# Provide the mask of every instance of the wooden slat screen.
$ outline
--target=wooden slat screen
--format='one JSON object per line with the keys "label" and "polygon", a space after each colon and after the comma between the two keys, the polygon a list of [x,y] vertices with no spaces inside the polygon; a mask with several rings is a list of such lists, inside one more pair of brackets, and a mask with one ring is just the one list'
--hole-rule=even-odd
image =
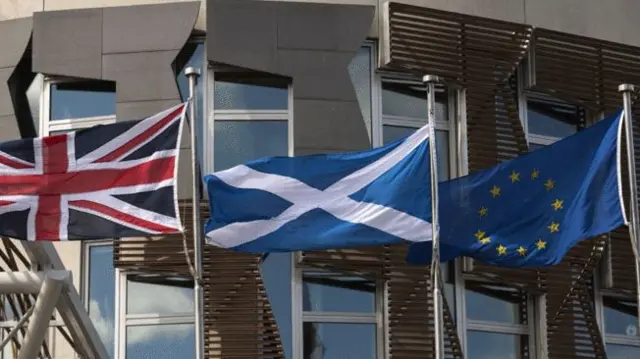
{"label": "wooden slat screen", "polygon": [[[245,254],[206,245],[203,252],[203,278],[205,311],[204,315],[205,337],[205,358],[210,359],[247,358],[284,359],[284,352],[275,320],[264,286],[259,267],[260,255]],[[191,274],[184,254],[183,235],[178,235],[154,239],[125,239],[114,242],[114,266],[126,270],[175,275],[191,278]],[[193,261],[192,210],[190,202],[182,202],[180,206],[182,220],[186,229],[187,248]],[[201,218],[206,219],[208,215],[208,206],[204,202],[201,206]]]}
{"label": "wooden slat screen", "polygon": [[[514,158],[528,150],[522,126],[519,120],[516,89],[511,80],[519,63],[525,55],[531,35],[531,28],[525,25],[487,19],[443,11],[391,2],[387,4],[388,10],[388,45],[389,49],[388,68],[419,74],[432,74],[444,77],[446,81],[456,83],[467,88],[468,163],[470,171],[480,170]],[[466,271],[526,287],[537,290],[540,273],[534,270],[518,269],[508,269],[490,266],[467,259]]]}
{"label": "wooden slat screen", "polygon": [[[531,85],[534,89],[547,92],[575,103],[579,103],[597,113],[603,112],[607,115],[622,107],[622,95],[616,90],[621,83],[640,84],[640,48],[537,28],[534,35],[534,49],[532,55],[535,71],[534,81]],[[636,291],[636,283],[633,254],[627,226],[610,233],[609,246],[608,266],[611,270],[611,281],[604,281],[611,289],[629,293]],[[623,191],[626,202],[629,197],[626,147],[623,149],[622,159]],[[640,114],[638,106],[634,105],[634,116]],[[635,130],[635,142],[640,141],[637,130]],[[635,150],[635,157],[638,162],[639,151]]]}

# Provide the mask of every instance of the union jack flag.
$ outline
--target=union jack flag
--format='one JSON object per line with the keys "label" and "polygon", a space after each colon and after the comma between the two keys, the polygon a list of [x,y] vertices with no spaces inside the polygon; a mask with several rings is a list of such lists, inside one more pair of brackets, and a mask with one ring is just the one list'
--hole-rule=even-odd
{"label": "union jack flag", "polygon": [[143,120],[120,122],[41,138],[25,139],[0,143],[0,235],[26,240],[47,241],[85,239],[114,238],[164,234],[182,231],[177,202],[176,184],[178,151],[186,105],[184,103]]}

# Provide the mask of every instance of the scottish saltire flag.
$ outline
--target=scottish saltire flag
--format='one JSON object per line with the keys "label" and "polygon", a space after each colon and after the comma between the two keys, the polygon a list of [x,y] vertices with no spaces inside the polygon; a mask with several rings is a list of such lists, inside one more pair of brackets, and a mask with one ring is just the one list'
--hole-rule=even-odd
{"label": "scottish saltire flag", "polygon": [[128,121],[40,138],[26,139],[0,143],[0,235],[26,240],[60,240],[114,238],[178,232],[182,230],[177,208],[176,181],[177,156],[182,125],[186,105],[182,104],[140,121]]}
{"label": "scottish saltire flag", "polygon": [[431,218],[428,127],[423,127],[407,138],[380,148],[354,153],[265,158],[206,176],[211,216],[204,225],[208,244],[253,253],[373,246],[403,242],[422,242],[431,240],[431,224],[427,221]]}
{"label": "scottish saltire flag", "polygon": [[[459,256],[471,257],[490,264],[513,267],[547,266],[559,263],[565,255],[577,242],[614,230],[626,222],[621,197],[620,150],[621,112],[573,135],[548,146],[492,168],[440,184],[439,192],[440,196],[441,260],[446,261]],[[419,243],[410,246],[407,258],[410,263],[425,264],[431,261],[431,244]]]}

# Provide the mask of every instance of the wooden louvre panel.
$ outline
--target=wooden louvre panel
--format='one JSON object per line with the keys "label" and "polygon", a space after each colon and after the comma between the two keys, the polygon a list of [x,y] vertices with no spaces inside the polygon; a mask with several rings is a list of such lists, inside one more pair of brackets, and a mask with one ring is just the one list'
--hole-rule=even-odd
{"label": "wooden louvre panel", "polygon": [[[284,352],[276,322],[266,292],[260,271],[260,255],[240,253],[204,244],[203,251],[203,272],[202,284],[204,288],[204,342],[206,359],[248,358],[265,359],[284,359]],[[183,235],[174,235],[155,239],[126,239],[114,241],[114,263],[118,268],[149,273],[192,277],[184,252]],[[184,236],[190,257],[193,261],[192,212],[191,201],[180,202],[180,215],[186,232]],[[209,216],[207,203],[201,203],[201,218],[205,219]]]}
{"label": "wooden louvre panel", "polygon": [[[640,84],[640,48],[537,28],[534,34],[534,43],[531,59],[533,69],[530,87],[540,91],[544,91],[571,102],[583,105],[594,112],[609,115],[622,107],[622,96],[618,91],[618,86],[623,83]],[[636,286],[634,258],[627,226],[614,230],[608,238],[607,253],[605,267],[609,269],[606,278],[601,282],[605,287],[627,293],[635,292]],[[623,191],[628,212],[629,189],[628,184],[628,167],[626,150],[624,146],[626,138],[623,133],[622,165]],[[634,117],[639,116],[638,106],[634,104]],[[639,142],[638,131],[634,129],[634,141]],[[638,151],[633,155],[638,158]]]}
{"label": "wooden louvre panel", "polygon": [[[433,74],[443,77],[448,81],[466,87],[469,164],[469,171],[486,169],[500,162],[512,159],[527,151],[526,139],[519,119],[515,86],[510,81],[518,64],[526,54],[532,28],[524,25],[391,2],[387,4],[388,10],[388,25],[386,37],[388,44],[387,67],[419,74]],[[500,268],[466,259],[465,271],[529,288],[537,288],[540,272],[533,270]]]}

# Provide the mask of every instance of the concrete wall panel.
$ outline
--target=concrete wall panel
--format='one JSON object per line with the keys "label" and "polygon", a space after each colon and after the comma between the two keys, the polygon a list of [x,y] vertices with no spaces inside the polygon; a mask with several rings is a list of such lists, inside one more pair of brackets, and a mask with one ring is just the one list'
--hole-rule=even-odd
{"label": "concrete wall panel", "polygon": [[[229,0],[209,0],[207,7],[207,53],[210,61],[283,75],[292,78],[294,93],[294,154],[318,153],[337,150],[352,150],[370,147],[369,137],[347,69],[348,65],[370,30],[374,13],[374,6],[333,4],[297,3],[278,1]],[[349,136],[336,136],[335,128],[339,128]],[[277,23],[264,18],[271,18],[275,11]],[[255,34],[261,34],[259,40],[252,38]],[[257,52],[256,56],[248,56]]]}
{"label": "concrete wall panel", "polygon": [[[26,98],[26,88],[33,78],[33,74],[28,71],[25,54],[31,37],[33,22],[31,18],[10,20],[0,22],[0,68],[0,141],[19,138],[21,134],[21,129],[33,128],[33,124],[28,106],[20,106],[27,103]],[[27,125],[20,126],[18,118]]]}
{"label": "concrete wall panel", "polygon": [[102,9],[85,9],[81,10],[46,12],[39,12],[34,14],[33,39],[33,71],[48,74],[98,79],[101,77],[102,35]]}
{"label": "concrete wall panel", "polygon": [[561,1],[549,0],[526,0],[526,22],[537,27],[615,42],[636,46],[640,46],[640,23],[637,18],[637,14],[640,13],[640,3],[636,0],[610,0],[606,1],[590,0],[565,0]]}

